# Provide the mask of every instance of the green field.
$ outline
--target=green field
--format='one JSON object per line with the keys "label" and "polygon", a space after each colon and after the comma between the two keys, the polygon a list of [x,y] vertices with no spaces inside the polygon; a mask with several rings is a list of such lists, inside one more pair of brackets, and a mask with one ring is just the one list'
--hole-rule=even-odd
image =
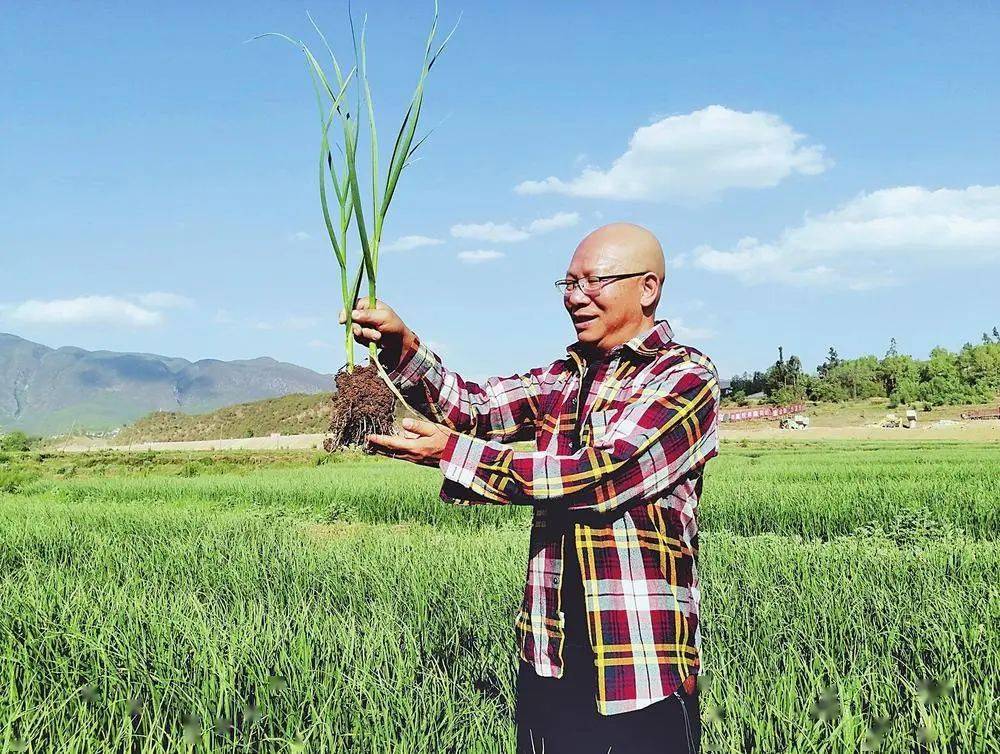
{"label": "green field", "polygon": [[[309,453],[5,454],[0,461],[0,750],[37,752],[178,751],[512,752],[513,748],[514,615],[520,602],[527,552],[528,508],[451,507],[438,500],[439,472],[382,459]],[[994,750],[1000,731],[994,707],[1000,694],[1000,445],[795,443],[727,443],[710,468],[700,511],[705,673],[701,678],[705,752],[973,752]]]}

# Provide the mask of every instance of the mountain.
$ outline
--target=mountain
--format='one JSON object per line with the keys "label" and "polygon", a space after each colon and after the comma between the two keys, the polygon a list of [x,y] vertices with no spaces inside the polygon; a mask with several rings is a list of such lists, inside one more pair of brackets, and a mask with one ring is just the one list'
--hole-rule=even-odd
{"label": "mountain", "polygon": [[110,430],[154,411],[205,412],[227,405],[298,393],[331,392],[334,376],[266,357],[229,361],[206,359],[195,361],[153,354],[87,350],[68,346],[55,349],[6,333],[0,333],[0,431],[19,429],[38,434],[52,434],[76,430]]}

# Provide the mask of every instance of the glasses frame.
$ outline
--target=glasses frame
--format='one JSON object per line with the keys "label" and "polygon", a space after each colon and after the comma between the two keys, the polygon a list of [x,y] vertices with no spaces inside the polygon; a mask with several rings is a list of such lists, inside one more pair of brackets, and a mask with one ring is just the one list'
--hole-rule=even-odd
{"label": "glasses frame", "polygon": [[[570,295],[578,286],[585,295],[592,296],[598,294],[604,287],[607,283],[651,273],[649,271],[601,276],[594,275],[586,276],[573,280],[566,278],[555,281],[554,285],[559,289],[564,296]],[[580,280],[590,281],[595,278],[598,282],[598,287],[591,291],[579,285]]]}

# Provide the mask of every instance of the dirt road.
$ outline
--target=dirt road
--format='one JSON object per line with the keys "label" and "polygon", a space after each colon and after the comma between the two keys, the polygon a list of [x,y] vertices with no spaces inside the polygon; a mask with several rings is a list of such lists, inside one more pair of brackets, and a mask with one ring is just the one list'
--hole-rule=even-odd
{"label": "dirt road", "polygon": [[[1000,441],[1000,421],[955,421],[920,424],[916,429],[891,429],[867,426],[839,427],[816,426],[799,430],[782,430],[775,425],[744,427],[737,425],[723,425],[720,430],[722,440],[846,440],[891,441],[962,440],[979,442]],[[324,433],[212,440],[136,443],[129,445],[113,445],[112,441],[88,438],[76,438],[50,447],[54,450],[70,452],[83,452],[103,449],[140,451],[151,450],[296,449],[322,448]]]}
{"label": "dirt road", "polygon": [[85,438],[75,438],[65,443],[49,446],[54,450],[69,452],[82,452],[106,449],[111,450],[132,450],[136,451],[155,450],[207,450],[244,449],[272,450],[277,449],[307,449],[312,448],[321,449],[325,434],[303,434],[301,435],[283,435],[263,437],[192,441],[152,442],[136,443],[128,445],[115,445],[105,440]]}

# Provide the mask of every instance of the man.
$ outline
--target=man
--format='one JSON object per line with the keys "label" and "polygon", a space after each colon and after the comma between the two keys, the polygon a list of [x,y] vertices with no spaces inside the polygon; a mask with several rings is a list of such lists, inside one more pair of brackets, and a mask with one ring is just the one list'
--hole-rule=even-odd
{"label": "man", "polygon": [[[352,331],[359,344],[377,343],[388,376],[415,409],[433,421],[404,420],[402,436],[368,435],[377,451],[416,463],[439,466],[445,476],[440,497],[454,503],[531,504],[534,509],[524,598],[516,622],[520,658],[516,710],[519,752],[628,752],[697,752],[701,741],[696,681],[700,660],[697,506],[705,462],[717,454],[718,379],[713,363],[697,350],[674,342],[668,322],[653,319],[664,279],[663,249],[651,232],[633,224],[616,223],[594,230],[576,248],[560,288],[577,336],[565,358],[523,374],[470,383],[443,367],[439,358],[381,301],[372,311],[359,300]],[[503,443],[521,439],[535,439],[538,451],[516,451]]]}

